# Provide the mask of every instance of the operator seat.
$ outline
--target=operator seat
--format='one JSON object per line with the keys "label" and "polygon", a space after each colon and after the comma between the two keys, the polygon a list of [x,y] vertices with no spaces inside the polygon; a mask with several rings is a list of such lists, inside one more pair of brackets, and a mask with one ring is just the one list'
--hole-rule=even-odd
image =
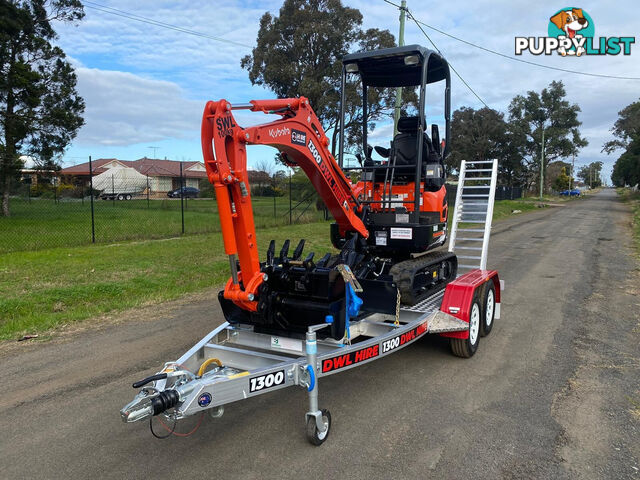
{"label": "operator seat", "polygon": [[[415,166],[417,162],[417,142],[419,133],[424,135],[423,146],[422,172],[421,175],[422,179],[425,183],[425,189],[429,191],[436,191],[440,189],[445,182],[444,173],[444,169],[440,155],[434,150],[429,137],[423,129],[420,133],[419,130],[419,116],[401,117],[398,121],[398,133],[394,139],[391,155],[395,157],[395,165],[404,167],[396,169],[394,177],[398,180],[409,183],[415,181]],[[407,168],[412,165],[414,168]]]}

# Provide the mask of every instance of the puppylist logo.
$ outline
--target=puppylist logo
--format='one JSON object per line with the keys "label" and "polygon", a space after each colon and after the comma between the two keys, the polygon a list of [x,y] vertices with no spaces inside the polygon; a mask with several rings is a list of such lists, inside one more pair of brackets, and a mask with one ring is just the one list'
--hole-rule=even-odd
{"label": "puppylist logo", "polygon": [[631,45],[635,43],[635,37],[625,36],[600,37],[596,39],[594,23],[590,15],[581,8],[567,7],[556,12],[549,20],[547,37],[515,37],[515,55],[521,55],[527,50],[534,55],[551,55],[555,52],[561,56],[608,55],[631,55]]}

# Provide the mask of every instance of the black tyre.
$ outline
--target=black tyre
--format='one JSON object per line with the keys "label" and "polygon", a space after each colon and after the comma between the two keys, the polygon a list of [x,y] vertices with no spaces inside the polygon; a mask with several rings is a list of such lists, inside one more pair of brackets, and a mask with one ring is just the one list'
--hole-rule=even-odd
{"label": "black tyre", "polygon": [[132,199],[132,195],[131,194],[127,194],[125,198],[126,200],[130,200]]}
{"label": "black tyre", "polygon": [[122,194],[118,194],[117,196],[117,200],[121,201],[124,200],[124,196]]}
{"label": "black tyre", "polygon": [[469,318],[469,334],[467,339],[450,338],[450,346],[453,354],[459,357],[465,358],[469,358],[474,355],[477,350],[480,336],[480,331],[482,320],[482,315],[483,311],[479,300],[476,293],[472,301]]}
{"label": "black tyre", "polygon": [[483,316],[481,324],[480,333],[481,336],[487,336],[491,331],[493,327],[495,316],[495,307],[496,303],[495,288],[492,280],[489,280],[485,293],[483,305]]}
{"label": "black tyre", "polygon": [[330,432],[331,424],[331,415],[329,411],[325,409],[321,409],[322,416],[322,420],[326,427],[326,430],[323,432],[319,432],[317,426],[315,417],[311,416],[307,416],[306,435],[309,442],[316,446],[320,446],[328,437]]}

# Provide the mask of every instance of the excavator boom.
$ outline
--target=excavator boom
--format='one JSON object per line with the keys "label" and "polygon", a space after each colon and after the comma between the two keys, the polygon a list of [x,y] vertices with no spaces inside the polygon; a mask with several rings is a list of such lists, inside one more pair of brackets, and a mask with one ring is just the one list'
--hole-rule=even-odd
{"label": "excavator boom", "polygon": [[[254,100],[236,107],[224,99],[206,104],[202,122],[202,148],[208,177],[214,188],[220,218],[225,251],[230,258],[232,276],[225,290],[224,297],[249,310],[256,310],[255,297],[262,278],[261,268],[259,262],[247,169],[246,145],[269,145],[278,149],[287,164],[300,167],[305,173],[335,219],[342,234],[354,231],[366,239],[370,234],[358,215],[359,206],[350,183],[327,148],[328,140],[320,122],[305,97],[296,98],[269,100]],[[235,108],[281,115],[280,119],[264,124],[243,128],[238,125],[232,112]],[[235,261],[239,259],[239,272]]]}

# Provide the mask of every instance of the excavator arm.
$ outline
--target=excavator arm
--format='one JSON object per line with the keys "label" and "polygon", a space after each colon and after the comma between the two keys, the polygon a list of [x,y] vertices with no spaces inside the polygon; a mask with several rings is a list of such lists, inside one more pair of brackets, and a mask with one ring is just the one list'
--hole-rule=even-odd
{"label": "excavator arm", "polygon": [[[335,219],[341,234],[355,232],[365,239],[370,235],[358,214],[361,210],[350,183],[327,148],[329,142],[320,122],[305,97],[273,100],[254,100],[242,105],[233,105],[223,99],[216,102],[209,101],[204,110],[201,135],[204,160],[209,180],[214,186],[223,237],[225,252],[229,257],[232,276],[225,286],[224,297],[245,310],[256,312],[258,290],[264,279],[259,260],[247,168],[246,145],[270,145],[279,150],[286,164],[301,167]],[[265,124],[244,128],[238,125],[232,113],[236,108],[281,115],[280,119]]]}

